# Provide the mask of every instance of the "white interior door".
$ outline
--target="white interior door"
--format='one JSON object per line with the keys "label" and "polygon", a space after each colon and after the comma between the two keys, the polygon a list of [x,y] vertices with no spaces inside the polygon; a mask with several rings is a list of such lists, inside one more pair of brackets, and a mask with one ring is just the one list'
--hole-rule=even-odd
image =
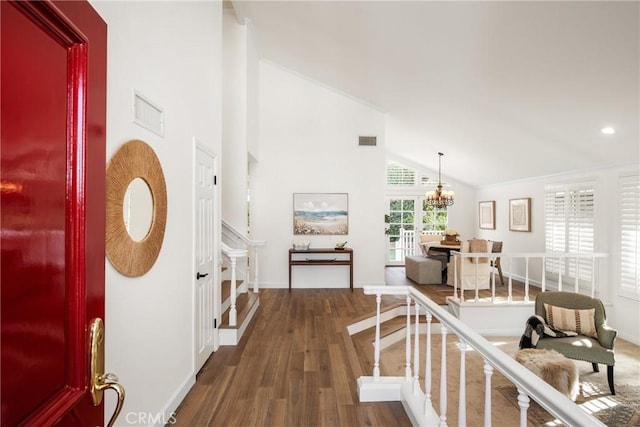
{"label": "white interior door", "polygon": [[195,372],[199,371],[208,358],[218,345],[218,331],[216,327],[219,320],[218,308],[220,295],[217,257],[216,232],[217,217],[216,164],[216,158],[201,147],[196,144],[195,191],[195,257],[195,341]]}

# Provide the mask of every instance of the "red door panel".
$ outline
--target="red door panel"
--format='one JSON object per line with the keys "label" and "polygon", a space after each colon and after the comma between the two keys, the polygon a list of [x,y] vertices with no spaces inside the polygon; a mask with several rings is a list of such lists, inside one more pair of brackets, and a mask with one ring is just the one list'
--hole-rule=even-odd
{"label": "red door panel", "polygon": [[104,201],[106,58],[106,25],[86,2],[1,2],[0,6],[1,98],[0,157],[1,277],[1,425],[102,425],[102,406],[94,407],[88,394],[88,324],[92,318],[104,316]]}

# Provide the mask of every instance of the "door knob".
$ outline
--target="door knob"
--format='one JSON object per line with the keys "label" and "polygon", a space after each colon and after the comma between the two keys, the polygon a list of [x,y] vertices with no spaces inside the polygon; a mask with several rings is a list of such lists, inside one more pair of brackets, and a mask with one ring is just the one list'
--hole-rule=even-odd
{"label": "door knob", "polygon": [[94,406],[98,406],[102,402],[103,396],[103,391],[110,388],[114,390],[117,394],[118,399],[116,408],[112,416],[107,425],[109,427],[113,426],[115,421],[122,409],[125,397],[125,392],[123,387],[118,383],[118,379],[116,375],[109,373],[104,374],[104,324],[101,318],[96,318],[91,321],[90,328],[90,390]]}
{"label": "door knob", "polygon": [[209,273],[200,274],[202,273],[198,272],[196,278],[198,279],[203,278],[209,275],[207,274]]}

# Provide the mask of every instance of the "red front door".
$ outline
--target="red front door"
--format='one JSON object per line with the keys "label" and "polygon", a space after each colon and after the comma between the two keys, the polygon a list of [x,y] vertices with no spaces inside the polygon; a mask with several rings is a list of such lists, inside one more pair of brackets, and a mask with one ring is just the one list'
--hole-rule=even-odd
{"label": "red front door", "polygon": [[1,100],[0,146],[1,266],[1,421],[3,426],[24,425],[63,425],[94,426],[103,424],[103,406],[94,406],[89,393],[89,323],[93,318],[104,318],[104,258],[106,78],[106,25],[87,2],[14,2],[0,1]]}

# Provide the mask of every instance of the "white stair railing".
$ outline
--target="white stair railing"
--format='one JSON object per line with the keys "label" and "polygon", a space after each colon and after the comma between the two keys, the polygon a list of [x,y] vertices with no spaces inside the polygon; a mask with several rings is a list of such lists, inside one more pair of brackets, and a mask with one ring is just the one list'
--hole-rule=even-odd
{"label": "white stair railing", "polygon": [[222,242],[229,247],[239,249],[245,249],[247,252],[247,263],[243,265],[237,265],[238,271],[243,276],[245,280],[253,286],[253,292],[259,292],[259,248],[265,246],[266,242],[263,240],[256,240],[250,239],[240,233],[226,221],[222,219]]}
{"label": "white stair railing", "polygon": [[[489,253],[475,253],[451,251],[450,268],[449,274],[453,274],[454,295],[453,300],[464,303],[465,295],[461,288],[459,280],[458,267],[461,261],[468,259],[477,259],[473,264],[476,271],[475,277],[474,295],[473,300],[466,300],[466,302],[476,302],[480,301],[478,281],[479,277],[478,270],[481,264],[477,258],[487,258],[495,263],[496,258],[500,257],[503,265],[508,266],[504,273],[508,278],[507,282],[508,290],[507,302],[513,302],[513,278],[518,276],[515,271],[514,264],[524,262],[522,280],[524,284],[524,301],[529,303],[530,299],[529,291],[532,284],[538,285],[543,292],[550,287],[559,291],[564,290],[563,277],[563,270],[566,263],[580,264],[591,263],[591,276],[589,281],[579,280],[579,275],[574,272],[572,292],[589,294],[592,298],[598,294],[596,275],[598,260],[608,257],[608,253],[559,253],[555,252]],[[560,265],[557,281],[550,283],[545,270],[545,266],[548,261],[556,262]],[[491,302],[496,302],[496,269],[494,268],[490,275]],[[538,277],[531,277],[530,263],[538,259],[540,269]]]}
{"label": "white stair railing", "polygon": [[[446,360],[454,356],[447,355],[447,336],[450,332],[458,337],[460,344],[460,377],[458,410],[459,426],[466,426],[466,392],[465,385],[466,370],[465,357],[466,353],[470,348],[484,359],[485,387],[484,426],[491,427],[491,377],[494,369],[502,373],[504,377],[515,385],[518,391],[518,401],[520,409],[520,426],[526,427],[530,397],[565,425],[580,426],[605,426],[600,421],[583,410],[568,398],[517,362],[511,357],[493,345],[441,307],[412,287],[364,286],[364,294],[376,296],[376,322],[374,350],[374,364],[372,376],[363,376],[358,379],[358,391],[361,402],[386,401],[401,401],[413,425],[422,426],[447,426],[447,384],[448,374]],[[415,314],[414,332],[418,330],[420,313],[425,313],[427,326],[426,333],[424,385],[420,384],[419,361],[421,348],[417,336],[411,344],[411,328],[406,328],[406,346],[413,346],[413,365],[410,359],[412,353],[409,348],[406,352],[407,366],[413,366],[413,375],[391,376],[382,376],[380,366],[381,341],[380,336],[380,307],[383,294],[406,298],[408,307],[414,306]],[[438,412],[433,408],[431,400],[432,375],[431,354],[433,350],[431,344],[431,323],[434,317],[440,322],[442,339],[440,374],[440,403]]]}
{"label": "white stair railing", "polygon": [[244,249],[235,249],[230,247],[223,243],[221,245],[223,258],[229,262],[231,271],[230,296],[229,319],[229,326],[237,326],[237,303],[236,305],[237,295],[236,283],[237,281],[237,270],[238,260],[246,257],[248,252]]}

